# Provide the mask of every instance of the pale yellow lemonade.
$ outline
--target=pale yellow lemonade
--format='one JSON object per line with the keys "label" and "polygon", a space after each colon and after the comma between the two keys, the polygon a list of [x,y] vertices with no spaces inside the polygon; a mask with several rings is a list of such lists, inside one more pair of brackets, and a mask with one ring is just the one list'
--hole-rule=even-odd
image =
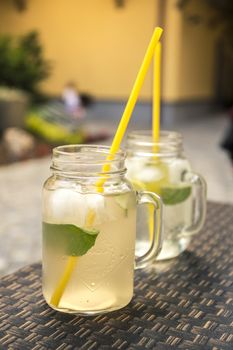
{"label": "pale yellow lemonade", "polygon": [[[154,157],[132,157],[126,161],[127,171],[127,176],[134,186],[136,190],[144,190],[151,191],[161,196],[163,203],[163,235],[164,239],[161,253],[158,255],[157,260],[169,258],[173,256],[179,255],[180,251],[185,249],[188,245],[191,237],[185,236],[185,230],[192,224],[192,189],[191,185],[183,180],[183,175],[192,169],[187,159],[179,159],[175,158],[161,159]],[[150,244],[149,238],[144,231],[150,231],[150,217],[148,209],[144,209],[138,216],[138,230],[139,234],[137,238],[136,253],[140,255],[144,254]]]}
{"label": "pale yellow lemonade", "polygon": [[[82,311],[89,314],[121,308],[129,303],[133,294],[133,271],[135,248],[136,216],[136,201],[134,192],[112,193],[108,194],[88,193],[84,194],[74,190],[65,188],[53,191],[45,189],[44,195],[43,222],[43,293],[48,304],[59,311],[70,312]],[[75,267],[62,295],[58,305],[53,305],[51,299],[66,268],[70,256],[75,257]],[[77,239],[82,236],[82,240]]]}

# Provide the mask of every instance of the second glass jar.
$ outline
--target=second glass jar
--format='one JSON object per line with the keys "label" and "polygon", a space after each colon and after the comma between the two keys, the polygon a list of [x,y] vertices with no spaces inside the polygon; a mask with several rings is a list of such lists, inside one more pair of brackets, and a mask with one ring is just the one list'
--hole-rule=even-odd
{"label": "second glass jar", "polygon": [[[159,142],[153,142],[151,131],[134,131],[128,135],[126,146],[127,156],[126,164],[127,170],[127,176],[136,190],[144,190],[151,191],[161,196],[164,205],[163,228],[164,241],[162,250],[156,260],[168,259],[176,257],[188,247],[192,235],[198,232],[201,228],[204,222],[206,209],[206,185],[204,179],[199,175],[193,172],[189,160],[184,156],[183,147],[183,142],[181,134],[175,132],[165,131],[161,131]],[[150,210],[145,210],[140,212],[138,225],[140,234],[137,238],[137,243],[136,250],[139,255],[144,253],[150,244],[150,238],[154,223]]]}

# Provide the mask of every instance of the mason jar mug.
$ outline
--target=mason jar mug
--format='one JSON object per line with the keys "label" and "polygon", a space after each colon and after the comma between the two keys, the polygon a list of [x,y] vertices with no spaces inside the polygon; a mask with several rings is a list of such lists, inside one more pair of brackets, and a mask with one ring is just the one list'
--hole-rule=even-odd
{"label": "mason jar mug", "polygon": [[[179,133],[167,131],[161,131],[159,142],[153,142],[151,131],[135,131],[128,135],[126,146],[127,156],[126,164],[127,170],[127,176],[136,190],[144,190],[151,191],[157,194],[162,198],[163,204],[163,236],[164,238],[162,250],[156,259],[160,260],[172,258],[177,256],[187,248],[192,236],[200,230],[204,222],[206,210],[206,185],[204,179],[199,175],[193,172],[189,161],[184,155],[182,137]],[[136,250],[139,254],[143,254],[150,244],[150,232],[153,228],[153,222],[150,210],[146,210],[140,212],[139,217],[139,227]]]}
{"label": "mason jar mug", "polygon": [[[136,193],[130,183],[125,177],[125,152],[119,151],[114,157],[109,155],[110,148],[106,146],[73,145],[69,146],[61,146],[54,149],[51,169],[53,174],[45,183],[43,191],[43,294],[48,304],[58,311],[91,315],[115,310],[123,307],[129,303],[133,295],[133,284],[135,253],[136,216],[137,204],[149,203],[155,210],[155,218],[159,224],[161,214],[161,203],[158,196],[148,191]],[[160,251],[161,245],[160,223],[153,233],[153,239],[147,252],[142,256],[136,259],[136,267],[141,267],[151,262]],[[108,163],[108,172],[103,172],[102,167]]]}

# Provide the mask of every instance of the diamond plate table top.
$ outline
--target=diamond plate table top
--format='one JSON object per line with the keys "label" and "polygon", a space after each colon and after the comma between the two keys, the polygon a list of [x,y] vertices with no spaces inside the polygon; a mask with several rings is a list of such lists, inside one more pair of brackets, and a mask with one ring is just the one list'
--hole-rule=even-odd
{"label": "diamond plate table top", "polygon": [[233,206],[225,204],[209,203],[206,223],[201,232],[194,237],[189,249],[178,258],[165,262],[158,263],[153,267],[135,272],[135,295],[130,304],[122,310],[103,315],[88,317],[70,315],[59,313],[49,308],[42,297],[41,288],[41,264],[34,264],[21,269],[15,273],[4,277],[0,281],[0,350],[38,350],[57,349],[61,350],[76,349],[90,350],[99,349],[152,349],[167,350],[171,349],[218,350],[233,350]]}

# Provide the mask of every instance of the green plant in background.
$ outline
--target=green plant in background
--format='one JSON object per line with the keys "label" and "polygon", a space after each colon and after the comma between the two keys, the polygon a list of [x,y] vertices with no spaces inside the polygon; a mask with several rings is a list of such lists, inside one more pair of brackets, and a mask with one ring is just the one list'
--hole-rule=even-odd
{"label": "green plant in background", "polygon": [[72,131],[64,125],[52,122],[53,121],[46,120],[43,114],[40,110],[30,112],[27,116],[25,121],[27,130],[39,137],[45,141],[51,144],[77,144],[85,142],[86,135],[80,128],[76,130]]}
{"label": "green plant in background", "polygon": [[0,35],[0,85],[15,89],[24,90],[34,97],[39,94],[38,84],[49,76],[51,71],[51,65],[43,56],[43,49],[39,39],[39,35],[35,30],[24,35],[14,38],[8,35]]}

